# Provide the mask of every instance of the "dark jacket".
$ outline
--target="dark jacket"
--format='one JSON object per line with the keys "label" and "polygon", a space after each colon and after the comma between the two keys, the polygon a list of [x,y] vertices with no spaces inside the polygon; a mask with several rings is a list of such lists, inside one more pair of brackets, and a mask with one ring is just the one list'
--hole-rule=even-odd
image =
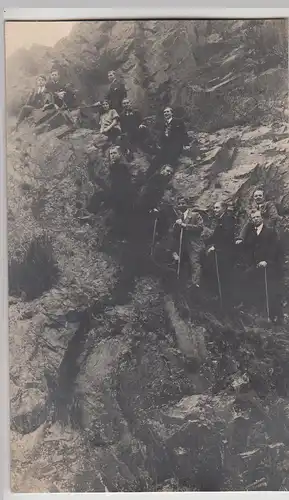
{"label": "dark jacket", "polygon": [[250,259],[250,264],[255,266],[262,261],[266,261],[269,265],[273,266],[277,266],[281,263],[282,253],[280,242],[277,235],[276,231],[272,228],[268,227],[264,224],[262,230],[258,236],[255,228],[251,222],[247,227],[243,242],[245,247],[249,253]]}
{"label": "dark jacket", "polygon": [[38,94],[37,89],[36,89],[31,92],[29,96],[26,104],[36,109],[41,109],[46,104],[51,102],[51,98],[50,94],[46,91],[39,93]]}
{"label": "dark jacket", "polygon": [[[275,205],[272,201],[266,201],[258,205],[254,200],[250,206],[249,210],[249,214],[253,212],[258,210],[260,211],[265,222],[267,227],[270,227],[274,228],[278,222],[283,218],[279,216],[277,209]],[[246,226],[252,223],[247,219],[240,233],[240,239],[243,239],[243,235],[246,231]]]}
{"label": "dark jacket", "polygon": [[111,108],[116,109],[117,112],[120,113],[122,109],[122,101],[127,95],[127,91],[124,84],[116,81],[111,83],[109,90],[106,96]]}
{"label": "dark jacket", "polygon": [[139,194],[137,202],[138,206],[141,210],[148,211],[159,206],[159,204],[171,180],[170,177],[165,176],[158,172],[157,172],[148,178],[146,182],[142,187]]}
{"label": "dark jacket", "polygon": [[225,213],[222,217],[216,220],[216,224],[212,234],[207,241],[208,245],[213,245],[217,251],[226,254],[232,254],[234,250],[234,238],[235,224],[235,220],[233,216]]}
{"label": "dark jacket", "polygon": [[183,146],[188,145],[189,141],[188,135],[183,121],[179,119],[173,117],[170,123],[166,125],[166,122],[163,122],[161,129],[160,143],[162,147],[170,146],[174,145],[177,149],[182,149]]}
{"label": "dark jacket", "polygon": [[173,166],[176,162],[181,154],[184,146],[188,145],[189,140],[185,126],[184,122],[178,119],[173,117],[171,122],[169,124],[163,123],[160,130],[160,137],[159,141],[160,151],[160,159],[159,159],[162,164],[169,164]]}
{"label": "dark jacket", "polygon": [[120,118],[121,128],[123,132],[128,134],[131,137],[137,137],[139,134],[139,126],[141,125],[142,121],[141,115],[139,111],[138,110],[134,110],[132,109],[127,111],[123,110],[120,115]]}
{"label": "dark jacket", "polygon": [[[46,87],[48,91],[53,97],[54,103],[60,107],[64,106],[68,108],[74,108],[77,103],[76,91],[71,84],[63,82],[62,80],[55,82],[51,80],[48,80]],[[66,92],[62,100],[57,94],[57,93],[62,91]]]}
{"label": "dark jacket", "polygon": [[123,211],[127,211],[132,209],[134,198],[134,188],[128,166],[122,162],[110,165],[109,181],[110,179],[110,189],[111,203],[115,210]]}
{"label": "dark jacket", "polygon": [[128,166],[124,162],[119,162],[109,166],[109,183],[100,177],[95,175],[94,177],[94,181],[98,186],[102,190],[98,192],[97,197],[102,200],[100,201],[105,203],[105,206],[113,209],[116,214],[121,215],[126,214],[133,209],[134,197],[134,188]]}

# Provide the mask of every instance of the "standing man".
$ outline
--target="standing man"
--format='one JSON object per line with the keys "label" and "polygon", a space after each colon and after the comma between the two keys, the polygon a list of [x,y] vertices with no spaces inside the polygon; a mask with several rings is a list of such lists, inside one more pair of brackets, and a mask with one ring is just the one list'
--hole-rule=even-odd
{"label": "standing man", "polygon": [[199,212],[191,207],[189,202],[182,198],[179,202],[177,210],[178,218],[175,223],[173,234],[174,248],[173,257],[176,262],[180,263],[180,269],[187,268],[193,284],[198,287],[200,286],[201,268],[200,257],[203,246],[202,234],[204,229],[204,222],[202,217]]}
{"label": "standing man", "polygon": [[[264,191],[263,189],[256,189],[253,194],[253,199],[250,205],[249,214],[256,211],[260,211],[265,223],[267,227],[275,228],[280,220],[283,219],[279,215],[277,209],[275,205],[272,201],[268,200],[266,202]],[[250,220],[248,220],[242,230],[246,231],[246,225],[249,224],[250,226]]]}
{"label": "standing man", "polygon": [[120,115],[120,122],[123,135],[123,140],[125,148],[128,152],[137,149],[137,147],[141,147],[144,145],[146,132],[146,126],[142,122],[142,118],[140,112],[132,107],[131,101],[126,97],[122,102],[122,111]]}
{"label": "standing man", "polygon": [[173,177],[173,168],[169,165],[165,165],[158,171],[149,177],[146,182],[141,189],[138,197],[137,204],[138,208],[143,212],[147,213],[153,210],[159,206],[159,204],[163,197],[164,193],[171,181]]}
{"label": "standing man", "polygon": [[232,283],[235,255],[234,239],[235,223],[235,219],[231,212],[227,212],[225,203],[220,201],[215,203],[214,207],[215,225],[212,235],[207,239],[207,258],[205,258],[205,268],[208,266],[211,284],[218,288],[218,293],[223,301],[223,305],[229,305],[233,290]]}
{"label": "standing man", "polygon": [[166,107],[163,112],[164,120],[161,127],[160,142],[159,146],[160,152],[160,160],[163,165],[167,163],[174,167],[182,152],[185,150],[189,149],[189,138],[183,121],[174,117],[172,108]]}
{"label": "standing man", "polygon": [[115,72],[111,70],[111,71],[108,72],[108,79],[110,83],[110,85],[106,98],[110,105],[110,109],[114,109],[120,114],[122,110],[122,102],[125,97],[127,97],[127,91],[124,84],[120,82],[117,81]]}
{"label": "standing man", "polygon": [[111,205],[116,212],[121,213],[127,213],[133,209],[133,201],[134,203],[133,195],[134,193],[131,176],[128,165],[122,160],[121,150],[119,146],[116,146],[109,149],[109,158],[110,162],[109,167],[109,172]]}
{"label": "standing man", "polygon": [[236,243],[243,246],[248,255],[248,267],[244,277],[243,283],[244,287],[243,292],[246,300],[255,303],[262,302],[264,305],[266,298],[265,269],[268,289],[269,311],[269,318],[275,323],[282,321],[282,291],[283,269],[283,254],[280,242],[276,230],[271,227],[267,226],[263,216],[260,210],[251,213],[251,219],[242,235],[242,239],[239,237]]}
{"label": "standing man", "polygon": [[135,191],[128,165],[123,161],[119,145],[114,147],[110,148],[109,153],[109,158],[110,162],[109,167],[110,195],[110,205],[113,211],[113,225],[115,233],[117,233],[121,239],[128,237],[132,234],[133,230],[134,204],[134,197]]}
{"label": "standing man", "polygon": [[34,109],[43,109],[47,105],[51,104],[51,97],[47,90],[46,83],[46,77],[43,75],[39,75],[36,80],[36,86],[34,90],[33,89],[28,98],[27,102],[21,109],[17,119],[15,130],[17,130],[21,122],[25,119],[29,117],[32,113]]}

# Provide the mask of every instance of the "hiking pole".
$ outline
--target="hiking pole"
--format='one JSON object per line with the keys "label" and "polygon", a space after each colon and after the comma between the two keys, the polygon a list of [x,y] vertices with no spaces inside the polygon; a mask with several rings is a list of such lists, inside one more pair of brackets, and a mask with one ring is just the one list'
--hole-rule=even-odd
{"label": "hiking pole", "polygon": [[[153,255],[154,249],[155,240],[157,224],[158,220],[157,214],[154,221],[153,234],[151,248],[151,256]],[[153,211],[156,213],[158,213],[158,210],[154,209]]]}
{"label": "hiking pole", "polygon": [[183,237],[183,233],[184,229],[185,228],[181,227],[180,235],[179,252],[178,268],[177,271],[177,276],[178,280],[180,276],[180,272],[181,256],[182,247]]}
{"label": "hiking pole", "polygon": [[223,308],[223,303],[222,294],[220,278],[219,269],[217,253],[215,250],[215,260],[216,270],[218,286],[219,295],[221,308]]}
{"label": "hiking pole", "polygon": [[264,268],[265,286],[266,300],[266,304],[267,316],[269,322],[270,320],[270,313],[269,306],[268,289],[267,271],[267,267]]}

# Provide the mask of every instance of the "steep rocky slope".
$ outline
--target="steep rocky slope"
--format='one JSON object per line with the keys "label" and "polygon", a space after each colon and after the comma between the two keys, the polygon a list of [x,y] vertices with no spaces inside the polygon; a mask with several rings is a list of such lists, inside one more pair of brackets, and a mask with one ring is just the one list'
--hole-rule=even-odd
{"label": "steep rocky slope", "polygon": [[[194,290],[187,290],[166,267],[157,265],[150,257],[152,219],[131,218],[126,240],[118,237],[110,209],[97,211],[88,222],[79,217],[82,208],[91,207],[99,189],[95,183],[95,173],[107,180],[108,166],[102,147],[106,141],[94,131],[79,129],[60,142],[52,131],[36,139],[25,125],[19,135],[8,138],[8,198],[10,305],[10,353],[12,490],[25,492],[86,491],[267,490],[288,489],[288,443],[289,409],[288,386],[288,326],[271,327],[251,310],[224,318],[217,304]],[[181,159],[172,183],[174,195],[189,194],[204,211],[219,197],[234,200],[242,210],[255,185],[261,182],[284,210],[283,231],[287,237],[288,183],[288,127],[286,121],[287,68],[284,62],[282,30],[283,21],[253,23],[248,21],[183,23],[147,21],[143,23],[80,23],[69,38],[49,52],[49,58],[67,59],[71,76],[78,78],[84,92],[92,91],[92,75],[100,82],[109,66],[120,68],[130,89],[146,110],[157,111],[152,105],[171,97],[174,103],[184,107],[191,122],[192,144],[197,140],[201,159],[193,152]],[[198,95],[193,106],[187,78],[189,74],[193,84],[209,87],[210,80],[216,78],[220,84],[225,75],[219,60],[230,62],[235,53],[233,76],[243,77],[242,85],[235,80],[228,89],[211,93],[213,101]],[[135,183],[141,182],[151,160],[138,151],[129,167]],[[258,96],[252,124],[252,109],[246,103],[250,92],[256,100],[256,83],[246,70],[249,57],[262,93]],[[183,49],[188,39],[175,35],[186,27],[194,57]],[[266,38],[271,47],[260,56],[259,35]],[[146,43],[137,50],[135,42],[143,36]],[[142,74],[150,79],[132,84]],[[253,32],[249,50],[248,29]],[[178,75],[179,83],[168,85]],[[166,50],[170,60],[164,65]]]}

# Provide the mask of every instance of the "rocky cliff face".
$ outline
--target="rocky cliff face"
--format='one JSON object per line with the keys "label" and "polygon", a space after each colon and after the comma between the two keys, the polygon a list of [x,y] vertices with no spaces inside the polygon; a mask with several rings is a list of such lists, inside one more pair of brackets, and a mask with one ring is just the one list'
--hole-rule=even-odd
{"label": "rocky cliff face", "polygon": [[[214,302],[179,285],[174,274],[150,259],[152,223],[142,224],[132,218],[127,241],[121,241],[112,222],[111,210],[94,211],[98,190],[94,175],[107,179],[109,166],[103,150],[104,140],[95,131],[80,129],[61,141],[51,131],[36,139],[25,125],[18,136],[8,137],[8,198],[10,305],[10,347],[12,490],[26,492],[85,491],[160,491],[273,490],[288,489],[288,443],[289,411],[288,388],[288,326],[272,328],[251,310],[224,319]],[[92,100],[101,96],[108,68],[120,70],[135,101],[146,111],[155,115],[168,100],[185,112],[203,159],[196,159],[195,153],[182,157],[172,183],[173,193],[191,195],[203,210],[219,197],[244,206],[255,185],[261,182],[282,208],[284,239],[287,235],[289,131],[286,120],[287,69],[285,21],[210,21],[145,21],[80,23],[68,38],[47,51],[45,64],[35,61],[36,70],[13,63],[8,68],[8,79],[23,75],[16,97],[21,99],[33,75],[55,60]],[[135,183],[141,182],[151,160],[138,151],[129,168]],[[88,223],[78,215],[84,207],[95,212]],[[210,92],[196,93],[189,85],[199,85]]]}
{"label": "rocky cliff face", "polygon": [[147,114],[160,113],[162,105],[171,104],[187,117],[195,130],[213,128],[217,129],[238,124],[254,123],[282,116],[284,97],[288,90],[287,81],[287,20],[198,21],[168,20],[164,21],[118,21],[82,22],[76,25],[69,36],[59,42],[52,49],[39,46],[30,51],[20,51],[7,61],[7,94],[8,108],[15,111],[23,100],[33,79],[38,73],[49,72],[51,67],[55,66],[82,91],[86,99],[94,101],[102,98],[107,87],[107,71],[114,68],[123,79],[135,104]]}

